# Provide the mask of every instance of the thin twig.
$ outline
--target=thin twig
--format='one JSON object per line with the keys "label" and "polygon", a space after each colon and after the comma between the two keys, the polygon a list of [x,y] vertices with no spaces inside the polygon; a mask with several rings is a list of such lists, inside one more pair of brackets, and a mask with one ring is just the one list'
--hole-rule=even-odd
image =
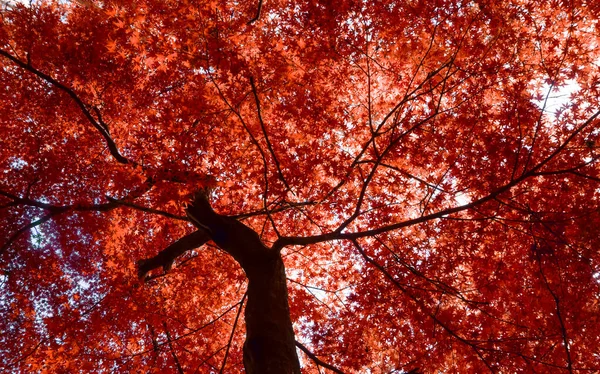
{"label": "thin twig", "polygon": [[345,374],[344,372],[337,368],[321,360],[313,353],[306,347],[302,344],[300,342],[296,341],[295,343],[297,347],[305,353],[317,366],[321,366],[339,374]]}
{"label": "thin twig", "polygon": [[380,264],[371,257],[368,256],[364,250],[356,240],[351,240],[354,246],[366,262],[372,265],[379,271],[399,289],[403,293],[413,300],[419,309],[426,313],[433,321],[443,328],[449,335],[471,348],[492,374],[496,372],[489,362],[485,358],[479,348],[472,342],[460,335],[437,317],[434,313],[430,312],[421,299],[409,292],[405,286],[401,284]]}
{"label": "thin twig", "polygon": [[49,213],[41,218],[28,224],[20,229],[11,236],[8,240],[0,249],[0,255],[4,253],[20,235],[27,231],[44,223],[58,213]]}
{"label": "thin twig", "polygon": [[263,0],[259,0],[256,13],[254,17],[247,22],[247,25],[250,25],[257,21],[260,17],[262,9]]}
{"label": "thin twig", "polygon": [[267,134],[265,124],[262,117],[260,102],[254,80],[254,78],[250,75],[250,82],[253,94],[255,101],[257,112],[263,135],[269,151],[274,161],[279,177],[282,181],[288,190],[291,190],[282,172],[279,160],[276,156],[271,143]]}
{"label": "thin twig", "polygon": [[190,221],[190,219],[186,216],[177,215],[157,209],[145,207],[130,202],[119,200],[109,196],[106,196],[106,199],[113,203],[124,206],[128,207],[148,213],[160,215],[165,217],[183,221]]}
{"label": "thin twig", "polygon": [[232,342],[235,332],[238,320],[242,310],[244,302],[247,296],[247,291],[240,302],[240,305],[233,325],[225,354],[223,360],[219,373],[220,374],[222,374],[226,365],[228,355]]}
{"label": "thin twig", "polygon": [[174,350],[169,330],[168,330],[166,322],[163,322],[163,326],[166,334],[167,340],[170,350],[172,356],[176,365],[179,374],[184,374],[184,372],[177,356]]}

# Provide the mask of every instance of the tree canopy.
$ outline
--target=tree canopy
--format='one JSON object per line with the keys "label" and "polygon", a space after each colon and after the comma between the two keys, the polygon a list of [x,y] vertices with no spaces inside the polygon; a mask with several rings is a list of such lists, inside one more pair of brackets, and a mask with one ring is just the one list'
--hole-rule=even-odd
{"label": "tree canopy", "polygon": [[3,1],[0,15],[0,371],[12,373],[100,372],[253,373],[485,373],[586,373],[600,370],[600,1],[487,0],[331,1],[44,0],[27,2]]}

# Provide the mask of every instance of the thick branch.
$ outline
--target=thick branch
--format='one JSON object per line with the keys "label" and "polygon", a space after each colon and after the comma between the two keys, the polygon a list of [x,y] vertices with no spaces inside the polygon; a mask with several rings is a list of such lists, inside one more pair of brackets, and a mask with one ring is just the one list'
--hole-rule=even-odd
{"label": "thick branch", "polygon": [[23,198],[19,197],[16,195],[0,190],[0,195],[4,196],[10,199],[12,199],[15,204],[24,205],[34,206],[39,208],[51,210],[56,208],[57,207],[50,204],[49,204],[32,200],[28,198]]}
{"label": "thick branch", "polygon": [[262,261],[264,256],[269,252],[260,239],[257,233],[242,223],[233,218],[218,214],[211,207],[207,197],[207,191],[202,190],[195,195],[192,202],[186,209],[186,213],[194,225],[205,231],[212,240],[223,250],[232,256],[244,269],[246,273],[251,272],[254,268],[253,264]]}
{"label": "thick branch", "polygon": [[[22,198],[16,195],[0,190],[0,195],[10,199],[17,205],[25,205],[47,210],[49,213],[40,219],[29,224],[23,227],[13,234],[5,244],[0,249],[1,254],[22,234],[28,230],[45,222],[56,215],[72,211],[108,211],[121,206],[125,206],[148,213],[157,214],[170,218],[179,220],[190,221],[187,217],[175,215],[170,213],[155,209],[141,206],[128,202],[122,200],[118,200],[107,196],[108,203],[100,204],[83,205],[79,204],[63,205],[55,205],[41,202],[27,198]],[[180,239],[162,251],[154,257],[147,259],[140,260],[138,263],[138,274],[141,278],[145,278],[148,272],[158,267],[162,267],[166,270],[170,269],[174,259],[188,250],[199,247],[205,243],[210,239],[206,233],[201,231],[197,231]]]}
{"label": "thick branch", "polygon": [[15,195],[0,190],[0,195],[12,199],[14,204],[31,206],[46,210],[49,212],[41,218],[17,230],[0,248],[0,254],[4,253],[19,237],[22,234],[33,228],[46,222],[56,215],[58,215],[70,211],[106,211],[115,208],[117,205],[110,203],[106,204],[88,205],[73,205],[57,206],[32,200],[28,198],[21,198]]}
{"label": "thick branch", "polygon": [[355,240],[361,238],[373,236],[406,227],[422,223],[435,219],[441,218],[445,216],[472,208],[493,199],[502,193],[507,191],[530,175],[527,175],[511,182],[489,194],[484,197],[465,205],[449,208],[433,213],[393,224],[374,229],[350,233],[341,233],[336,231],[314,236],[302,237],[283,237],[277,240],[273,246],[273,250],[278,250],[288,245],[305,245],[314,244],[327,241],[336,240]]}
{"label": "thick branch", "polygon": [[200,247],[210,240],[208,234],[202,230],[197,230],[179,239],[158,253],[156,256],[146,259],[139,260],[137,264],[138,268],[138,275],[140,279],[146,278],[147,274],[154,269],[161,267],[166,271],[170,269],[175,259],[187,251]]}
{"label": "thick branch", "polygon": [[10,193],[0,190],[0,195],[1,195],[13,200],[14,205],[25,205],[47,210],[53,213],[61,213],[69,211],[106,211],[111,210],[117,207],[116,201],[102,204],[94,204],[86,205],[82,204],[60,205],[56,205],[45,203],[27,198],[22,198]]}

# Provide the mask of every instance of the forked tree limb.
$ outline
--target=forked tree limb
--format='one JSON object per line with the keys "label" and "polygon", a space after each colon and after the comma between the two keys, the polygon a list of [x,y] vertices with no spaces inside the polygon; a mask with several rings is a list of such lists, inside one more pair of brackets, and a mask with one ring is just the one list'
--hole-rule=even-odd
{"label": "forked tree limb", "polygon": [[[352,220],[348,219],[334,231],[318,235],[301,237],[280,237],[273,245],[273,249],[279,251],[285,246],[294,245],[307,245],[338,240],[347,240],[354,241],[361,238],[369,237],[415,225],[437,219],[445,218],[447,216],[474,208],[497,198],[504,193],[509,191],[527,179],[539,176],[553,174],[551,170],[541,170],[558,156],[567,146],[579,134],[592,123],[596,123],[596,119],[600,116],[600,109],[579,126],[550,154],[543,159],[530,169],[524,172],[518,177],[495,189],[486,195],[467,204],[452,207],[440,210],[439,211],[411,219],[362,231],[352,232],[341,232]],[[350,218],[355,218],[359,216],[355,212]]]}
{"label": "forked tree limb", "polygon": [[112,203],[130,208],[148,213],[159,215],[169,218],[182,221],[190,221],[187,217],[174,214],[164,211],[157,209],[146,207],[123,200],[116,199],[107,195],[106,198],[108,200]]}

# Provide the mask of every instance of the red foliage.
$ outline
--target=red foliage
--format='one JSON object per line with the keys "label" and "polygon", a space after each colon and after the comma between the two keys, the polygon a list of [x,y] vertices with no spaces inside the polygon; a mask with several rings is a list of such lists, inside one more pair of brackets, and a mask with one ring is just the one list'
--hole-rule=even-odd
{"label": "red foliage", "polygon": [[540,372],[600,372],[600,23],[600,3],[589,1],[336,1],[200,2],[178,1],[48,1],[4,1],[0,7],[0,235],[0,372],[241,372],[245,326],[239,315],[246,289],[247,277],[235,261],[211,242],[178,256],[172,268],[153,269],[144,283],[137,278],[137,261],[153,257],[194,229],[183,211],[191,193],[199,189],[210,190],[215,211],[236,217],[258,233],[265,245],[281,249],[287,272],[290,308],[297,340],[309,351],[298,350],[303,372],[316,374],[318,365],[343,372],[397,373],[418,368],[423,373]]}

